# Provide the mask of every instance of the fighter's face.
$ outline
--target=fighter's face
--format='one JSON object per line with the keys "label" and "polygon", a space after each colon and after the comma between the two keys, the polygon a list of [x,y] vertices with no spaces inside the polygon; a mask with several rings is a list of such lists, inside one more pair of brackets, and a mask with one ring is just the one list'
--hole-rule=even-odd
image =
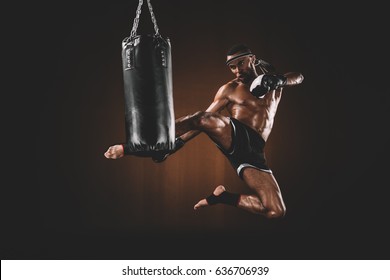
{"label": "fighter's face", "polygon": [[[243,56],[236,59],[233,59],[228,65],[229,68],[239,81],[244,82],[244,83],[248,81],[252,78],[254,73],[252,65],[253,63],[254,56],[252,55],[246,55],[248,56]],[[232,58],[237,55],[237,54],[226,57],[228,60]]]}

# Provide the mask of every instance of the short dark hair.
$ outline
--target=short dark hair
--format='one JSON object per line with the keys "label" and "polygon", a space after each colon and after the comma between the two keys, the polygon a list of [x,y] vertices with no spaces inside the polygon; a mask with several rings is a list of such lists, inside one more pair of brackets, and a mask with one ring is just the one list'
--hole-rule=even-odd
{"label": "short dark hair", "polygon": [[239,43],[234,45],[228,50],[227,55],[231,55],[235,54],[239,52],[251,52],[251,51],[247,45],[243,43]]}

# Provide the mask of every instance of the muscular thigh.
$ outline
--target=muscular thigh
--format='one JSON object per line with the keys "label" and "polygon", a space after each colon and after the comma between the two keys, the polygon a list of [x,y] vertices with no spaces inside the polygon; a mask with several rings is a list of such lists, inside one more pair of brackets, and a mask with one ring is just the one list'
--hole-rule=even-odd
{"label": "muscular thigh", "polygon": [[228,149],[231,147],[232,139],[232,127],[230,123],[230,119],[227,117],[217,113],[206,113],[200,118],[199,123],[200,129],[205,133],[215,142],[223,148]]}
{"label": "muscular thigh", "polygon": [[267,207],[271,205],[282,205],[283,201],[280,189],[278,184],[275,178],[272,173],[269,173],[249,167],[244,169],[243,174],[243,179],[251,190],[255,192],[259,197],[264,206]]}

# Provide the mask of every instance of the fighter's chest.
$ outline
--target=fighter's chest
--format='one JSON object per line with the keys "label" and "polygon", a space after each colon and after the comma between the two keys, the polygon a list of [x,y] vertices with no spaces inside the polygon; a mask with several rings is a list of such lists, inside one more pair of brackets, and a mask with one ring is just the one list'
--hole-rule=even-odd
{"label": "fighter's chest", "polygon": [[259,99],[253,96],[248,92],[248,93],[237,94],[229,96],[229,104],[231,108],[241,107],[242,108],[246,108],[249,110],[257,110],[261,108],[266,106],[266,100],[262,99]]}

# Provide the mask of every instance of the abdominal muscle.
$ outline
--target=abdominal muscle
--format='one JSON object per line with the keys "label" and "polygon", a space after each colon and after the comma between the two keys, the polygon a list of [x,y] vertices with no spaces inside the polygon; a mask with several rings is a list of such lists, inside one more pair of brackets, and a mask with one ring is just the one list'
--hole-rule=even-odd
{"label": "abdominal muscle", "polygon": [[259,133],[264,140],[267,140],[271,132],[273,125],[275,116],[280,99],[281,95],[279,91],[274,91],[267,94],[263,99],[251,100],[247,100],[239,104],[237,103],[230,104],[228,107],[228,111],[232,117],[249,126]]}

